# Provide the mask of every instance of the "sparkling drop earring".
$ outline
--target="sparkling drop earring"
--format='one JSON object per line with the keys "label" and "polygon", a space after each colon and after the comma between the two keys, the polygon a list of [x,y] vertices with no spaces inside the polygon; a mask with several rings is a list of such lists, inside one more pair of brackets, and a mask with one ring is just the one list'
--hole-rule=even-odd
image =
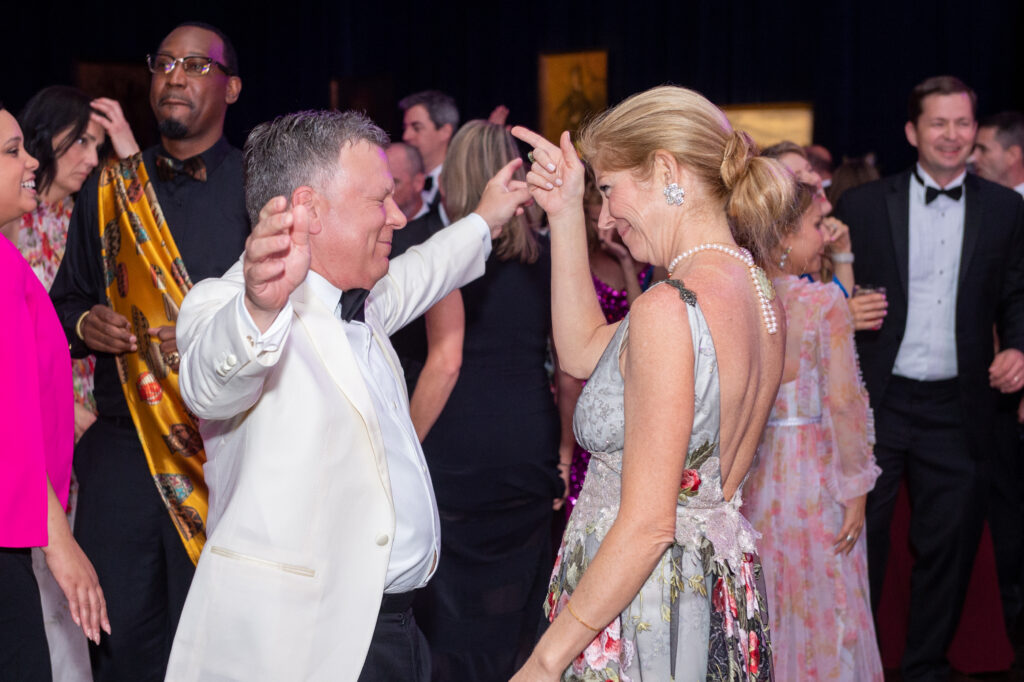
{"label": "sparkling drop earring", "polygon": [[787,261],[791,251],[792,251],[792,246],[786,248],[779,260],[778,264],[779,270],[784,270]]}
{"label": "sparkling drop earring", "polygon": [[674,182],[669,184],[664,188],[663,193],[666,198],[666,203],[669,205],[673,205],[678,206],[684,204],[685,190],[679,187],[677,183]]}

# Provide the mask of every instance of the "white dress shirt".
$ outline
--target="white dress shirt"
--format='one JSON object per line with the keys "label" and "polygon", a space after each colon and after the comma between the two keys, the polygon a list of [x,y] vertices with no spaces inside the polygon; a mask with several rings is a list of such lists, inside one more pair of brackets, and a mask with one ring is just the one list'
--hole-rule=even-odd
{"label": "white dress shirt", "polygon": [[[904,335],[894,365],[893,374],[920,381],[944,380],[956,377],[958,372],[956,338],[956,304],[965,215],[966,188],[958,201],[941,194],[929,204],[925,203],[925,186],[943,189],[917,164],[917,172],[926,185],[911,176],[909,188],[908,312]],[[950,188],[964,184],[965,171],[946,186]]]}
{"label": "white dress shirt", "polygon": [[[387,460],[396,521],[394,540],[386,574],[385,593],[402,593],[425,586],[434,573],[440,554],[440,530],[438,509],[424,455],[402,395],[404,388],[404,376],[393,371],[379,344],[391,344],[387,337],[379,338],[367,324],[353,320],[347,323],[340,319],[340,300],[343,292],[311,269],[305,279],[320,302],[338,318],[348,339],[378,418]],[[274,352],[285,343],[294,316],[291,301],[287,303],[267,330],[261,334],[244,305],[244,296],[238,296],[237,301],[242,328],[238,332],[254,346],[257,357]],[[491,236],[486,222],[475,212],[464,218],[475,225],[483,242],[485,260],[491,250]]]}
{"label": "white dress shirt", "polygon": [[452,223],[446,212],[443,202],[438,202],[438,212],[443,226],[447,227]]}
{"label": "white dress shirt", "polygon": [[1023,183],[1016,185],[1013,189],[1017,192],[1022,195],[1024,195],[1024,183]]}
{"label": "white dress shirt", "polygon": [[[437,505],[423,452],[401,394],[403,390],[384,353],[378,344],[391,342],[376,336],[367,324],[355,321],[346,323],[340,320],[341,291],[316,272],[310,271],[305,281],[327,309],[334,311],[344,329],[378,418],[387,461],[396,521],[393,545],[386,574],[385,593],[402,593],[425,586],[435,571],[440,552],[440,529]],[[252,338],[257,354],[278,349],[285,341],[294,315],[289,301],[270,327],[261,335],[245,307],[243,296],[237,298],[240,309],[239,318],[247,328],[240,330],[242,336]]]}

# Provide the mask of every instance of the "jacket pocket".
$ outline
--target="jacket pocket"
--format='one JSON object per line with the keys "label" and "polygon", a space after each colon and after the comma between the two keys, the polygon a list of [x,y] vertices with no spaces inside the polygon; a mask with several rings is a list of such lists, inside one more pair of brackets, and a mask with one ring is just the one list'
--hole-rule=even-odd
{"label": "jacket pocket", "polygon": [[210,553],[234,560],[248,562],[267,568],[274,569],[304,577],[312,578],[316,577],[316,570],[307,567],[273,561],[255,556],[240,553],[232,550],[217,546],[210,546]]}

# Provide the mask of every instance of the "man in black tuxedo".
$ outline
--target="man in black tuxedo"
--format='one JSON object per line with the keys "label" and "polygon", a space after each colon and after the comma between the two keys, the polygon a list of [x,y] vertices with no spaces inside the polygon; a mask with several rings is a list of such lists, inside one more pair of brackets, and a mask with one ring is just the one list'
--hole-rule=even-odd
{"label": "man in black tuxedo", "polygon": [[[873,603],[877,607],[886,568],[892,512],[901,479],[906,474],[911,498],[910,540],[915,553],[907,641],[902,666],[903,680],[947,680],[949,669],[945,654],[957,626],[980,534],[987,476],[997,445],[997,421],[1006,417],[995,409],[1001,393],[1017,392],[1024,383],[1024,202],[1017,193],[965,172],[976,134],[976,95],[957,78],[943,76],[926,79],[911,92],[906,137],[919,153],[915,168],[846,192],[836,208],[836,215],[849,225],[857,266],[857,281],[887,288],[889,310],[881,329],[856,332],[861,366],[875,412],[877,439],[875,455],[882,472],[867,500],[868,559]],[[1003,350],[995,354],[992,328],[997,327]]]}
{"label": "man in black tuxedo", "polygon": [[399,101],[399,107],[403,112],[403,141],[418,150],[426,170],[422,195],[424,203],[432,208],[439,202],[438,183],[449,144],[459,126],[459,114],[455,101],[451,96],[436,90],[428,90],[408,95]]}

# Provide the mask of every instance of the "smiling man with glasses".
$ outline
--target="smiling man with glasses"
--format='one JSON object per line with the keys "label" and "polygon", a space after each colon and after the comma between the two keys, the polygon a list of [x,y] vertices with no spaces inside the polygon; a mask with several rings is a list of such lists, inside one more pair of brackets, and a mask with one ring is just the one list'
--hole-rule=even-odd
{"label": "smiling man with glasses", "polygon": [[146,59],[152,73],[150,101],[161,135],[160,144],[127,158],[110,160],[80,191],[70,223],[66,255],[50,291],[75,357],[96,354],[95,394],[100,417],[77,444],[75,455],[80,487],[75,534],[104,585],[112,633],[90,648],[94,680],[162,680],[179,616],[206,536],[207,490],[203,477],[204,449],[194,418],[185,408],[178,393],[177,309],[192,283],[221,275],[238,259],[250,230],[244,200],[241,152],[228,144],[222,133],[227,110],[241,92],[237,55],[229,39],[217,28],[195,21],[177,26]]}

